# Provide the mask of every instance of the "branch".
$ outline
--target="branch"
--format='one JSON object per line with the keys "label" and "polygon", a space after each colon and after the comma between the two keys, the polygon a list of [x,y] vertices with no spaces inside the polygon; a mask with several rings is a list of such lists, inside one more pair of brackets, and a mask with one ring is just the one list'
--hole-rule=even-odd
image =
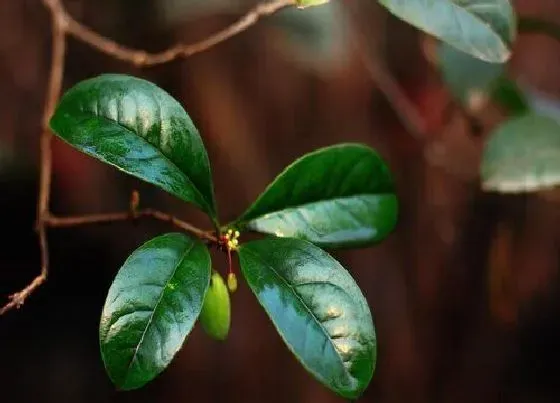
{"label": "branch", "polygon": [[49,227],[58,228],[70,227],[89,224],[104,223],[110,223],[122,221],[134,220],[140,218],[151,218],[170,223],[175,226],[200,238],[213,243],[218,243],[218,238],[210,231],[204,231],[167,213],[158,210],[150,209],[144,209],[136,212],[120,212],[101,214],[96,214],[76,216],[63,216],[65,217],[50,216],[46,219],[46,223]]}
{"label": "branch", "polygon": [[42,115],[42,130],[40,138],[40,174],[36,229],[38,234],[41,257],[41,272],[24,289],[9,296],[9,302],[0,309],[0,315],[21,306],[33,291],[46,281],[49,267],[48,245],[46,231],[47,227],[60,228],[88,224],[121,221],[143,217],[148,217],[169,223],[210,242],[218,243],[218,239],[212,233],[201,230],[169,214],[157,210],[149,209],[128,212],[92,215],[57,217],[51,214],[49,207],[52,172],[52,152],[51,148],[52,134],[49,129],[49,121],[54,111],[61,93],[66,51],[66,40],[68,34],[88,44],[97,50],[116,59],[142,67],[152,66],[166,63],[181,57],[188,57],[206,50],[244,31],[253,25],[260,19],[288,6],[295,4],[295,0],[277,0],[257,5],[235,23],[207,38],[192,44],[177,44],[164,51],[157,53],[150,53],[121,45],[109,38],[103,36],[77,21],[67,13],[61,0],[40,0],[50,13],[52,28],[52,40],[51,63],[47,92]]}
{"label": "branch", "polygon": [[557,23],[532,17],[520,17],[518,24],[518,29],[520,33],[538,33],[543,34],[560,41],[560,27]]}
{"label": "branch", "polygon": [[38,235],[41,254],[41,272],[24,289],[11,295],[7,304],[0,309],[0,315],[14,308],[20,307],[28,296],[47,279],[49,260],[45,223],[45,218],[48,214],[48,209],[50,194],[50,186],[52,173],[51,134],[48,127],[48,122],[54,110],[61,91],[64,69],[66,42],[64,21],[55,10],[60,10],[60,3],[56,0],[43,0],[45,5],[51,8],[52,36],[51,65],[50,69],[47,93],[42,116],[42,130],[40,140],[40,165],[39,196],[37,206],[37,217],[36,228]]}
{"label": "branch", "polygon": [[363,11],[358,8],[359,4],[348,2],[345,6],[346,13],[348,18],[352,23],[347,25],[355,27],[350,34],[350,39],[358,54],[365,68],[379,90],[383,94],[397,116],[404,128],[418,140],[424,140],[428,135],[428,130],[425,120],[416,106],[410,99],[389,70],[380,56],[378,49],[372,49],[376,44],[372,45],[370,25],[363,21]]}
{"label": "branch", "polygon": [[205,39],[192,44],[179,43],[159,53],[149,53],[143,50],[133,49],[122,45],[109,38],[103,36],[77,21],[67,14],[65,10],[61,10],[67,23],[67,33],[71,35],[99,51],[119,60],[134,64],[136,66],[145,67],[163,64],[182,57],[188,57],[206,50],[244,31],[253,25],[262,17],[270,15],[281,9],[295,4],[295,0],[276,0],[271,2],[259,4],[233,24]]}

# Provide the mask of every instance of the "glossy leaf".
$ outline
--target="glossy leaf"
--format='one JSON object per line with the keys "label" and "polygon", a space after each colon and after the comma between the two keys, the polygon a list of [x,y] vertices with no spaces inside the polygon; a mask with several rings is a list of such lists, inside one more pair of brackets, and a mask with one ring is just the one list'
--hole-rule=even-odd
{"label": "glossy leaf", "polygon": [[353,399],[360,396],[371,380],[376,360],[376,337],[371,316],[367,302],[350,274],[330,255],[307,241],[285,238],[270,238],[242,244],[239,250],[240,265],[248,284],[265,310],[288,347],[305,368],[320,382],[341,396]]}
{"label": "glossy leaf", "polygon": [[470,108],[479,97],[487,97],[503,107],[511,114],[522,114],[529,110],[528,102],[522,91],[515,82],[507,78],[504,65],[486,62],[468,55],[445,43],[440,43],[437,51],[439,67],[444,81],[452,94],[460,103]]}
{"label": "glossy leaf", "polygon": [[229,332],[231,319],[231,309],[229,292],[223,278],[218,272],[213,272],[210,282],[210,286],[205,298],[200,316],[200,323],[207,334],[214,339],[221,341],[225,340]]}
{"label": "glossy leaf", "polygon": [[516,27],[516,20],[510,0],[378,0],[382,5],[399,18],[449,44],[454,47],[479,59],[495,63],[505,62],[510,56],[512,43],[515,37]]}
{"label": "glossy leaf", "polygon": [[205,245],[199,241],[178,233],[170,233],[152,239],[133,252],[121,268],[109,290],[100,322],[100,342],[101,352],[109,377],[120,389],[127,390],[141,387],[159,374],[170,362],[192,329],[200,313],[210,280],[210,255]]}
{"label": "glossy leaf", "polygon": [[538,191],[560,185],[560,124],[551,118],[534,114],[528,114],[508,121],[503,124],[490,136],[484,151],[481,169],[482,180],[484,189],[506,193]]}
{"label": "glossy leaf", "polygon": [[209,163],[207,154],[199,134],[192,121],[178,102],[167,93],[150,82],[130,76],[112,74],[99,76],[79,83],[64,95],[50,122],[52,130],[62,139],[79,150],[136,177],[158,186],[185,201],[193,203],[211,216],[215,222],[216,211]]}
{"label": "glossy leaf", "polygon": [[325,247],[344,247],[365,245],[383,240],[394,228],[397,218],[397,202],[393,182],[387,167],[378,155],[371,148],[357,144],[342,144],[324,148],[308,154],[297,160],[284,170],[245,213],[234,224],[242,229],[246,228],[278,236],[304,239]]}

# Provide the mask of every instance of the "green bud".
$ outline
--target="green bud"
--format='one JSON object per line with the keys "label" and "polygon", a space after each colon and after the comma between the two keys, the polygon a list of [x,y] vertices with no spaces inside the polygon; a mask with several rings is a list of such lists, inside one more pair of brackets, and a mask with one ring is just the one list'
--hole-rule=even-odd
{"label": "green bud", "polygon": [[214,271],[210,281],[210,285],[204,301],[201,313],[199,318],[203,328],[209,336],[217,340],[222,341],[226,339],[229,332],[231,317],[231,311],[229,293],[226,285],[221,275]]}
{"label": "green bud", "polygon": [[298,8],[303,8],[301,9],[308,7],[321,5],[329,2],[329,0],[296,0],[296,4]]}

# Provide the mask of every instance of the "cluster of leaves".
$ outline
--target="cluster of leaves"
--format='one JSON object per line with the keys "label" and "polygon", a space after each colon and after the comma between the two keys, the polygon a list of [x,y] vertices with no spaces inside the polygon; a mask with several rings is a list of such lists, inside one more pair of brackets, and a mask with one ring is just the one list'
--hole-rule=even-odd
{"label": "cluster of leaves", "polygon": [[[208,215],[215,228],[217,246],[237,255],[244,278],[289,348],[306,369],[321,382],[341,396],[355,398],[361,394],[371,380],[376,360],[376,338],[371,314],[366,300],[351,276],[337,261],[321,248],[344,248],[369,245],[381,241],[392,231],[397,220],[397,200],[391,175],[378,154],[366,146],[358,144],[340,144],[317,150],[300,158],[285,169],[238,219],[222,227],[218,219],[208,156],[198,131],[180,104],[167,93],[150,82],[126,75],[102,75],[79,83],[63,96],[50,122],[53,132],[75,148],[127,173],[157,186],[182,200],[193,204]],[[181,233],[168,233],[150,240],[133,252],[120,269],[109,290],[100,323],[101,352],[109,377],[121,390],[138,388],[154,378],[168,365],[199,318],[208,334],[221,341],[227,337],[230,321],[229,293],[220,274],[212,270],[208,246],[200,240]],[[264,239],[238,243],[238,236],[247,230],[265,234]],[[232,292],[237,285],[231,272],[228,276],[228,286]]]}
{"label": "cluster of leaves", "polygon": [[[510,0],[377,0],[392,14],[440,40],[438,52],[439,64],[443,78],[457,101],[468,107],[474,101],[487,98],[503,107],[509,114],[509,118],[491,132],[486,144],[480,169],[482,186],[485,190],[506,193],[529,192],[552,188],[560,185],[560,109],[556,105],[552,112],[549,106],[544,110],[541,102],[508,77],[505,64],[511,56],[511,49],[519,31],[540,32],[560,39],[560,28],[549,22],[531,18],[523,18],[518,20]],[[298,3],[302,8],[324,4],[324,0],[299,0]]]}
{"label": "cluster of leaves", "polygon": [[[238,219],[222,227],[218,218],[208,155],[196,127],[179,103],[156,85],[140,79],[122,75],[104,75],[79,83],[65,94],[50,122],[53,132],[76,149],[156,186],[207,213],[214,227],[217,247],[237,255],[244,278],[292,353],[315,378],[342,397],[357,398],[370,382],[376,364],[376,337],[369,305],[349,273],[323,249],[367,246],[382,241],[395,227],[398,209],[394,185],[385,163],[374,150],[360,144],[341,144],[320,149],[301,157],[285,169]],[[508,60],[517,29],[515,15],[509,0],[379,0],[391,13],[441,40],[439,55],[443,75],[459,102],[470,102],[473,92],[481,91],[506,106],[513,116],[489,138],[482,166],[484,188],[502,191],[532,190],[559,184],[560,126],[555,120],[534,113],[527,98],[504,72],[503,63]],[[230,292],[236,288],[236,278],[229,272],[227,286],[219,272],[213,271],[207,244],[180,232],[160,235],[139,247],[124,263],[110,288],[102,314],[100,326],[101,353],[110,378],[121,390],[142,387],[166,368],[199,319],[208,335],[220,340],[226,339],[230,325]],[[238,235],[249,230],[266,235],[260,240],[238,243]],[[298,8],[322,5],[329,0],[298,0]]]}

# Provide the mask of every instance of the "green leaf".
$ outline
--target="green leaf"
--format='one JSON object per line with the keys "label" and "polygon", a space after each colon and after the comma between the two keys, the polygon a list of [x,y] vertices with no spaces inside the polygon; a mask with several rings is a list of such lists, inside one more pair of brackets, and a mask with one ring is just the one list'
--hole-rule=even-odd
{"label": "green leaf", "polygon": [[381,241],[392,231],[396,223],[398,206],[392,179],[387,167],[375,151],[368,147],[357,144],[341,144],[320,149],[301,157],[284,170],[245,213],[236,221],[235,226],[278,236],[304,239],[325,247],[340,247],[361,246]]}
{"label": "green leaf", "polygon": [[200,136],[192,121],[178,102],[167,93],[150,82],[130,76],[112,74],[99,76],[79,83],[64,95],[50,122],[51,129],[62,139],[79,150],[127,173],[159,187],[185,201],[193,203],[207,213],[216,223],[216,210],[208,157]]}
{"label": "green leaf", "polygon": [[510,56],[511,52],[510,48],[516,33],[516,20],[513,8],[509,0],[378,0],[382,5],[399,18],[458,49],[475,57],[493,63],[504,63]]}
{"label": "green leaf", "polygon": [[376,362],[376,337],[371,315],[367,302],[351,275],[331,256],[312,244],[302,240],[283,238],[270,238],[242,244],[238,251],[242,271],[251,289],[267,313],[280,335],[291,351],[301,363],[316,379],[336,393],[346,398],[354,399],[360,396],[371,380]]}
{"label": "green leaf", "polygon": [[101,352],[109,377],[120,389],[127,390],[138,388],[150,381],[165,369],[184,342],[200,313],[210,280],[210,256],[207,248],[202,242],[178,233],[170,233],[152,239],[134,251],[121,268],[109,290],[100,322],[100,342]]}
{"label": "green leaf", "polygon": [[470,106],[473,100],[482,95],[492,99],[512,114],[522,114],[529,110],[528,102],[522,91],[513,80],[507,79],[505,66],[501,64],[489,63],[466,54],[445,43],[440,43],[437,51],[439,66],[443,79],[453,96],[463,105]]}
{"label": "green leaf", "polygon": [[490,136],[484,151],[481,168],[482,185],[485,190],[507,193],[528,192],[541,190],[560,185],[560,123],[549,117],[532,114],[528,114],[523,116],[514,118],[504,123]]}

